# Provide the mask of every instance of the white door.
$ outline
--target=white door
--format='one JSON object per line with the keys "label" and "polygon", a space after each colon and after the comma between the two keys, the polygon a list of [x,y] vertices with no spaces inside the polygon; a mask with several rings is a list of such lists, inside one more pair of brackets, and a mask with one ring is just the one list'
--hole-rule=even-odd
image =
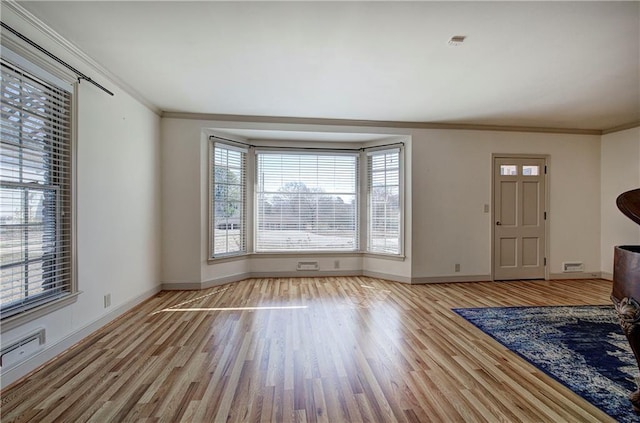
{"label": "white door", "polygon": [[493,276],[494,280],[533,279],[541,279],[545,277],[545,229],[546,167],[544,158],[508,157],[494,157],[494,241]]}

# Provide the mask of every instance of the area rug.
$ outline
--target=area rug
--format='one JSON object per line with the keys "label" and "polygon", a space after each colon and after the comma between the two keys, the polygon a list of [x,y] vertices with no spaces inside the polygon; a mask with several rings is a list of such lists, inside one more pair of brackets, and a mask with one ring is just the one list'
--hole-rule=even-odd
{"label": "area rug", "polygon": [[460,315],[486,333],[620,422],[639,422],[640,417],[633,412],[627,395],[636,389],[635,378],[638,374],[638,369],[630,347],[619,325],[614,307],[604,306],[505,307],[453,309]]}

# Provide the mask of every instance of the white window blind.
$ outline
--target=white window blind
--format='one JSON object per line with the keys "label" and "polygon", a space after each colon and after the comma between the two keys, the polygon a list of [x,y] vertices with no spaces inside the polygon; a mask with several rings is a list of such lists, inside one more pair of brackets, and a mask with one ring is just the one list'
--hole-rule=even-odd
{"label": "white window blind", "polygon": [[72,293],[72,269],[71,126],[71,94],[55,85],[22,70],[9,62],[1,60],[1,97],[0,206],[0,265],[1,269],[0,316],[4,318],[17,314]]}
{"label": "white window blind", "polygon": [[259,252],[281,251],[355,251],[359,249],[358,200],[357,196],[358,176],[358,156],[354,154],[325,152],[319,153],[257,151],[256,227],[255,250]]}
{"label": "white window blind", "polygon": [[241,148],[213,141],[211,188],[212,192],[211,229],[211,257],[217,257],[246,253],[246,150]]}
{"label": "white window blind", "polygon": [[368,251],[377,253],[390,254],[401,254],[401,222],[400,185],[400,149],[376,151],[368,153],[368,219],[369,223],[368,232]]}

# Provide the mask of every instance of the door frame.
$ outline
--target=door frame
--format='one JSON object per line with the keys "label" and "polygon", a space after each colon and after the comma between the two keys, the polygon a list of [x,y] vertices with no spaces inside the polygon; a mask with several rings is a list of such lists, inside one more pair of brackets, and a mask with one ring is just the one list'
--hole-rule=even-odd
{"label": "door frame", "polygon": [[496,222],[495,209],[495,162],[497,158],[543,159],[545,168],[544,178],[545,204],[546,219],[544,219],[544,234],[545,238],[544,247],[544,256],[546,260],[544,267],[544,280],[550,280],[550,221],[551,217],[550,188],[550,173],[551,169],[550,162],[550,155],[546,154],[521,154],[507,153],[503,154],[497,153],[492,153],[491,160],[491,219],[490,223],[491,227],[491,280],[495,280],[495,256],[496,252],[495,237]]}

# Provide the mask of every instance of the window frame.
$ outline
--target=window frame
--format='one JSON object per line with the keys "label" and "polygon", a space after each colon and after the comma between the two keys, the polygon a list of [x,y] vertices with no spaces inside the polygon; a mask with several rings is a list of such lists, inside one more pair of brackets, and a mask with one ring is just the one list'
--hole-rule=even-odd
{"label": "window frame", "polygon": [[[376,255],[390,257],[404,257],[405,208],[404,195],[404,145],[400,145],[392,148],[386,147],[373,147],[365,151],[366,159],[366,179],[365,183],[366,201],[366,220],[367,224],[366,237],[366,253],[370,255]],[[379,251],[372,248],[372,216],[373,208],[371,203],[372,199],[372,187],[371,183],[372,179],[371,158],[377,154],[387,154],[397,150],[398,160],[398,206],[399,210],[398,235],[398,252],[391,252]]]}
{"label": "window frame", "polygon": [[[255,157],[254,163],[255,167],[254,189],[252,195],[254,207],[252,211],[252,218],[254,227],[252,253],[262,255],[274,254],[278,255],[305,254],[350,254],[362,252],[361,246],[362,224],[360,216],[361,212],[361,194],[360,183],[361,155],[358,151],[339,149],[309,148],[281,147],[276,149],[267,147],[258,147],[254,153]],[[288,249],[258,250],[258,237],[259,225],[258,218],[259,202],[258,197],[261,192],[258,188],[259,184],[259,158],[260,154],[283,154],[317,156],[333,156],[352,157],[355,159],[353,172],[354,182],[354,192],[348,195],[354,195],[354,227],[355,234],[353,238],[355,245],[353,249],[333,249],[329,248],[319,249]],[[311,195],[320,195],[320,193]]]}
{"label": "window frame", "polygon": [[[54,179],[60,178],[59,174],[66,173],[64,181],[47,184],[40,184],[29,187],[21,183],[15,184],[5,181],[2,185],[6,187],[14,186],[18,189],[49,190],[53,189],[57,192],[59,183],[67,184],[68,203],[63,209],[60,205],[61,199],[56,200],[55,224],[56,228],[55,237],[58,243],[62,236],[68,236],[69,240],[63,253],[68,256],[62,270],[70,272],[61,295],[37,296],[21,305],[10,307],[0,316],[1,325],[0,334],[8,331],[74,303],[80,293],[77,281],[77,203],[76,199],[77,175],[77,100],[78,90],[76,77],[52,62],[49,58],[22,45],[10,36],[2,38],[2,58],[11,66],[30,77],[55,89],[67,91],[69,95],[69,134],[64,142],[68,150],[68,159],[53,166],[51,171],[55,173]],[[55,274],[61,270],[60,263],[56,263],[54,269]],[[63,225],[65,234],[58,233]],[[68,219],[63,218],[61,213],[68,214]],[[59,283],[56,278],[54,285]]]}
{"label": "window frame", "polygon": [[[245,256],[249,253],[248,224],[248,217],[250,213],[248,201],[250,187],[248,182],[249,160],[249,152],[246,148],[237,146],[233,141],[223,139],[212,136],[209,140],[209,147],[208,158],[209,162],[208,171],[208,195],[209,199],[208,204],[209,213],[208,217],[209,235],[208,260],[219,260],[241,256]],[[240,220],[240,235],[242,246],[241,250],[215,254],[216,229],[220,229],[215,227],[215,157],[217,145],[229,151],[236,151],[242,153],[241,162],[242,162],[241,173],[243,180],[240,185],[242,192],[242,208]]]}
{"label": "window frame", "polygon": [[[213,264],[244,259],[253,256],[278,258],[308,256],[321,256],[325,255],[351,257],[366,256],[401,261],[405,260],[405,219],[406,215],[405,204],[405,144],[401,141],[389,144],[364,146],[360,148],[352,148],[353,144],[346,143],[342,144],[336,143],[336,147],[301,147],[290,145],[284,145],[280,142],[271,143],[262,141],[256,145],[251,144],[245,140],[232,140],[223,138],[211,132],[205,132],[210,147],[213,140],[217,139],[247,148],[246,175],[246,190],[247,194],[245,212],[246,242],[245,247],[246,251],[242,254],[227,255],[214,257],[211,254],[211,239],[213,235],[211,228],[212,219],[209,215],[208,223],[208,240],[207,264]],[[312,150],[319,152],[330,152],[346,154],[353,154],[357,155],[356,190],[356,202],[357,212],[355,217],[359,233],[357,238],[358,248],[354,250],[288,250],[256,251],[257,214],[258,152],[271,151],[308,152]],[[399,253],[389,253],[372,251],[368,248],[369,242],[368,158],[370,152],[399,149],[399,198],[400,216]],[[208,209],[211,214],[212,201],[210,197],[212,190],[210,186],[212,167],[210,159],[212,153],[209,153],[208,180],[207,186],[209,198]]]}

